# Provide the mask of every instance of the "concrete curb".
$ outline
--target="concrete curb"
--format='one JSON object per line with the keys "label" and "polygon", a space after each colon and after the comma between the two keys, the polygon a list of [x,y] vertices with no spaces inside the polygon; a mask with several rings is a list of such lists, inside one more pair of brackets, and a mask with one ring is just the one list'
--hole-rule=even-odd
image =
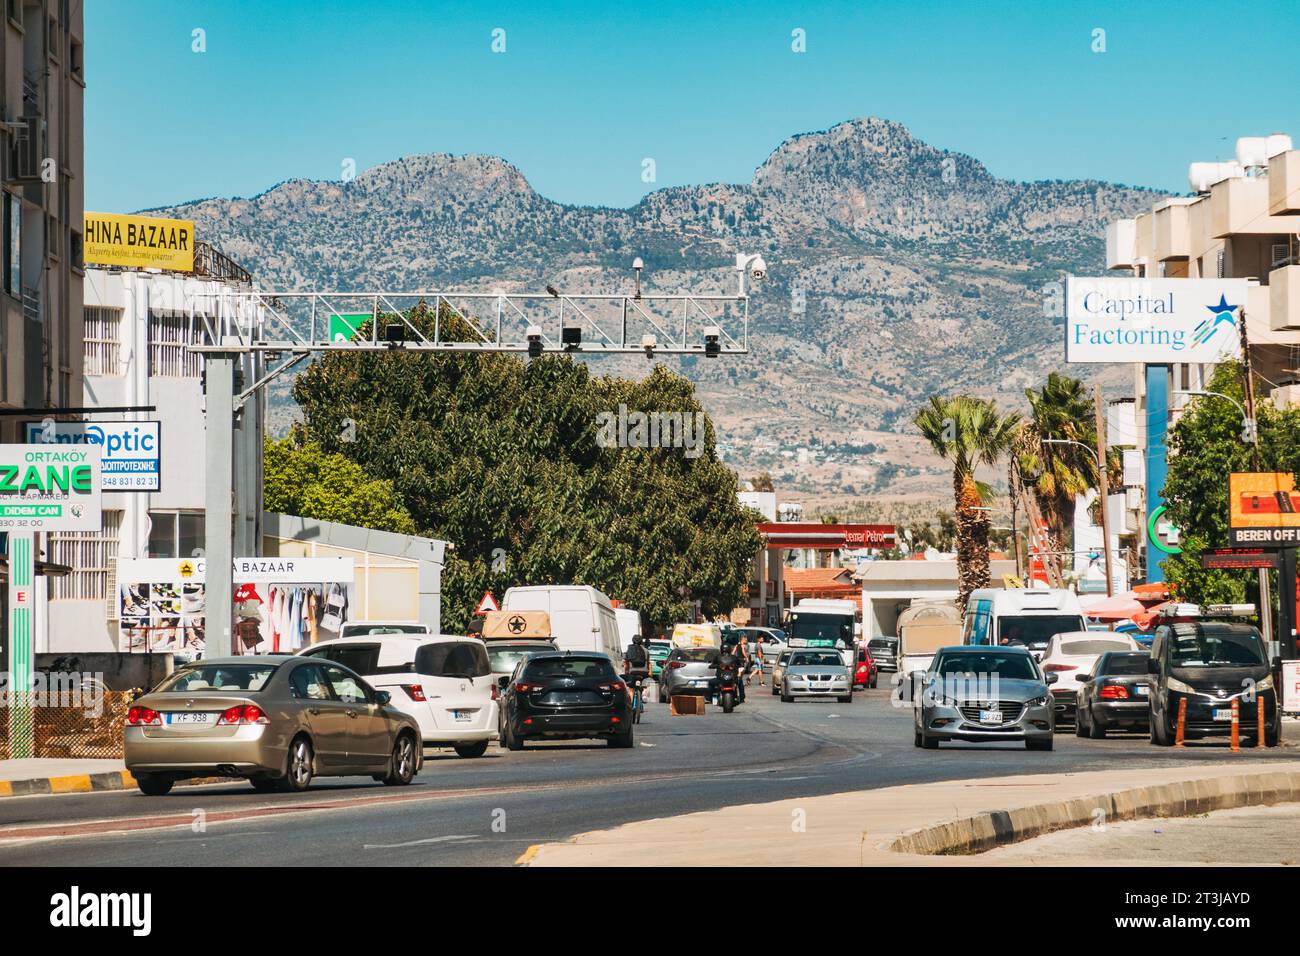
{"label": "concrete curb", "polygon": [[1059,830],[1091,825],[1099,819],[1107,823],[1148,817],[1189,817],[1217,810],[1300,801],[1300,772],[1261,771],[1214,778],[1206,778],[1135,788],[1099,795],[988,812],[907,831],[885,847],[892,852],[927,856],[973,854]]}
{"label": "concrete curb", "polygon": [[[9,781],[0,781],[0,798],[36,795],[49,795],[128,790],[136,787],[136,780],[128,770],[111,772],[39,778]],[[216,783],[231,782],[236,778],[209,777],[177,781],[175,786],[190,786]]]}

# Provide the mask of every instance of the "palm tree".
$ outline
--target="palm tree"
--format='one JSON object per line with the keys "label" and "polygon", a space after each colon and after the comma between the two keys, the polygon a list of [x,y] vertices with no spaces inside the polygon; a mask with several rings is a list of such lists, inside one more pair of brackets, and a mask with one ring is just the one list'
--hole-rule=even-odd
{"label": "palm tree", "polygon": [[1032,412],[1015,437],[1015,459],[1020,479],[1031,489],[1051,539],[1063,547],[1067,539],[1067,530],[1073,527],[1076,498],[1097,485],[1098,478],[1095,457],[1076,445],[1043,443],[1044,439],[1071,440],[1094,449],[1097,443],[1094,407],[1080,380],[1053,371],[1040,390],[1025,389]]}
{"label": "palm tree", "polygon": [[953,464],[953,482],[956,511],[959,588],[958,605],[963,612],[971,590],[988,585],[989,578],[988,532],[990,523],[988,512],[982,509],[988,489],[975,479],[976,469],[983,465],[992,465],[1009,450],[1020,421],[1018,414],[1002,415],[993,401],[960,395],[946,398],[934,397],[914,415],[914,423],[936,453]]}

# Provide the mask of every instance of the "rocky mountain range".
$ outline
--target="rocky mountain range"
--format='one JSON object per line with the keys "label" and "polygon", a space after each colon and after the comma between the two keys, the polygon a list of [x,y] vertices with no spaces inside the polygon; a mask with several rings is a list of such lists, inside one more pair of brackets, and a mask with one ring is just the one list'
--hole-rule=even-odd
{"label": "rocky mountain range", "polygon": [[[747,183],[661,188],[628,209],[563,205],[539,195],[516,167],[497,157],[436,154],[402,158],[359,173],[350,182],[288,180],[253,198],[205,199],[158,211],[196,221],[197,233],[250,270],[265,288],[511,288],[539,290],[546,284],[587,291],[626,290],[633,256],[646,260],[646,290],[731,289],[734,252],[762,252],[771,272],[751,301],[751,355],[717,362],[675,360],[692,378],[717,423],[726,458],[744,475],[770,470],[781,489],[831,501],[884,495],[904,499],[945,494],[947,474],[911,434],[909,415],[933,392],[969,391],[1023,406],[1023,390],[1063,363],[1062,320],[1044,313],[1042,288],[1069,273],[1098,274],[1103,268],[1105,223],[1150,207],[1159,193],[1097,181],[1016,182],[995,178],[978,160],[922,143],[897,122],[865,117],[781,143]],[[602,362],[599,370],[638,374],[646,362]]]}

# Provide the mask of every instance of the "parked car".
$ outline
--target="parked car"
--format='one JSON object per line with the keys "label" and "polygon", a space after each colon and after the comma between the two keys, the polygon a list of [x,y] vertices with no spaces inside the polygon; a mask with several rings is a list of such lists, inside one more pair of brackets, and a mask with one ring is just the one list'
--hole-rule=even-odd
{"label": "parked car", "polygon": [[786,649],[773,665],[772,672],[772,688],[771,692],[774,697],[779,694],[783,678],[785,668],[789,661],[792,651]]}
{"label": "parked car", "polygon": [[355,670],[376,688],[390,692],[393,705],[413,716],[419,725],[423,748],[450,747],[462,758],[482,757],[497,730],[496,688],[485,643],[481,638],[421,633],[402,633],[374,637],[342,638],[318,643],[299,651],[299,656],[334,661]]}
{"label": "parked car", "polygon": [[504,745],[511,751],[523,750],[526,740],[538,738],[561,739],[604,738],[610,746],[628,748],[634,746],[631,705],[626,685],[614,669],[613,661],[606,655],[578,652],[550,652],[533,655],[518,665],[513,680],[504,681],[502,703],[502,736]]}
{"label": "parked car", "polygon": [[390,785],[408,785],[421,768],[420,729],[413,717],[391,705],[389,692],[372,688],[356,672],[333,662],[280,655],[207,659],[182,666],[129,708],[124,733],[124,763],[144,795],[159,796],[169,792],[177,780],[207,776],[244,777],[259,791],[306,791],[315,776],[369,775]]}
{"label": "parked car", "polygon": [[670,642],[666,640],[650,640],[647,645],[647,651],[650,661],[650,675],[652,680],[659,681],[664,663],[673,650]]}
{"label": "parked car", "polygon": [[866,645],[861,645],[858,649],[853,683],[855,688],[876,688],[878,681],[878,668]]}
{"label": "parked car", "polygon": [[660,678],[660,700],[667,704],[674,695],[709,696],[716,674],[716,663],[721,653],[720,648],[708,647],[675,647],[664,661]]}
{"label": "parked car", "polygon": [[882,636],[869,639],[867,647],[880,672],[893,673],[898,670],[898,663],[897,658],[899,643],[898,637],[888,636]]}
{"label": "parked car", "polygon": [[1084,631],[1070,631],[1051,636],[1045,646],[1039,663],[1043,673],[1057,673],[1058,681],[1051,689],[1055,713],[1055,726],[1074,725],[1080,675],[1088,673],[1101,654],[1112,651],[1129,652],[1140,650],[1138,645],[1129,638],[1118,634]]}
{"label": "parked car", "polygon": [[1265,745],[1275,747],[1280,740],[1281,714],[1265,645],[1259,631],[1250,624],[1214,621],[1166,623],[1157,627],[1147,666],[1152,679],[1149,717],[1151,742],[1165,747],[1174,743],[1181,700],[1186,700],[1185,739],[1231,734],[1232,701],[1239,700],[1239,733],[1243,738],[1258,739],[1257,701],[1262,700],[1265,708]]}
{"label": "parked car", "polygon": [[763,627],[741,627],[736,629],[741,633],[746,641],[750,655],[760,654],[765,668],[769,668],[786,648],[785,632],[779,629]]}
{"label": "parked car", "polygon": [[[1048,687],[1057,681],[1056,674],[1043,674],[1029,649],[1023,646],[964,645],[939,648],[914,705],[914,745],[933,750],[944,740],[979,742],[1023,741],[1029,750],[1051,750],[1053,746],[1053,711]],[[993,674],[997,676],[995,700],[990,700]]]}
{"label": "parked car", "polygon": [[832,648],[819,649],[794,649],[783,670],[779,696],[783,702],[792,702],[795,697],[826,696],[835,696],[840,703],[852,703],[852,670],[843,662],[842,653]]}
{"label": "parked car", "polygon": [[1143,651],[1112,651],[1101,654],[1088,673],[1078,676],[1076,723],[1076,736],[1103,739],[1109,729],[1146,730],[1149,718],[1150,676],[1147,669],[1149,654]]}

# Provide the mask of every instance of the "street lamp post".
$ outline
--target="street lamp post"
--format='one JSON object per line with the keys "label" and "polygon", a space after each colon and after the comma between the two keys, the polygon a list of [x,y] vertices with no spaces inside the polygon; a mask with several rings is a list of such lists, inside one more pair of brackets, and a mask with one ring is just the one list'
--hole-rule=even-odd
{"label": "street lamp post", "polygon": [[1042,439],[1042,444],[1072,445],[1083,449],[1089,453],[1097,464],[1102,520],[1104,562],[1107,594],[1110,598],[1114,593],[1112,560],[1109,523],[1108,482],[1105,465],[1100,454],[1095,450],[1087,445],[1077,441],[1068,439]]}

